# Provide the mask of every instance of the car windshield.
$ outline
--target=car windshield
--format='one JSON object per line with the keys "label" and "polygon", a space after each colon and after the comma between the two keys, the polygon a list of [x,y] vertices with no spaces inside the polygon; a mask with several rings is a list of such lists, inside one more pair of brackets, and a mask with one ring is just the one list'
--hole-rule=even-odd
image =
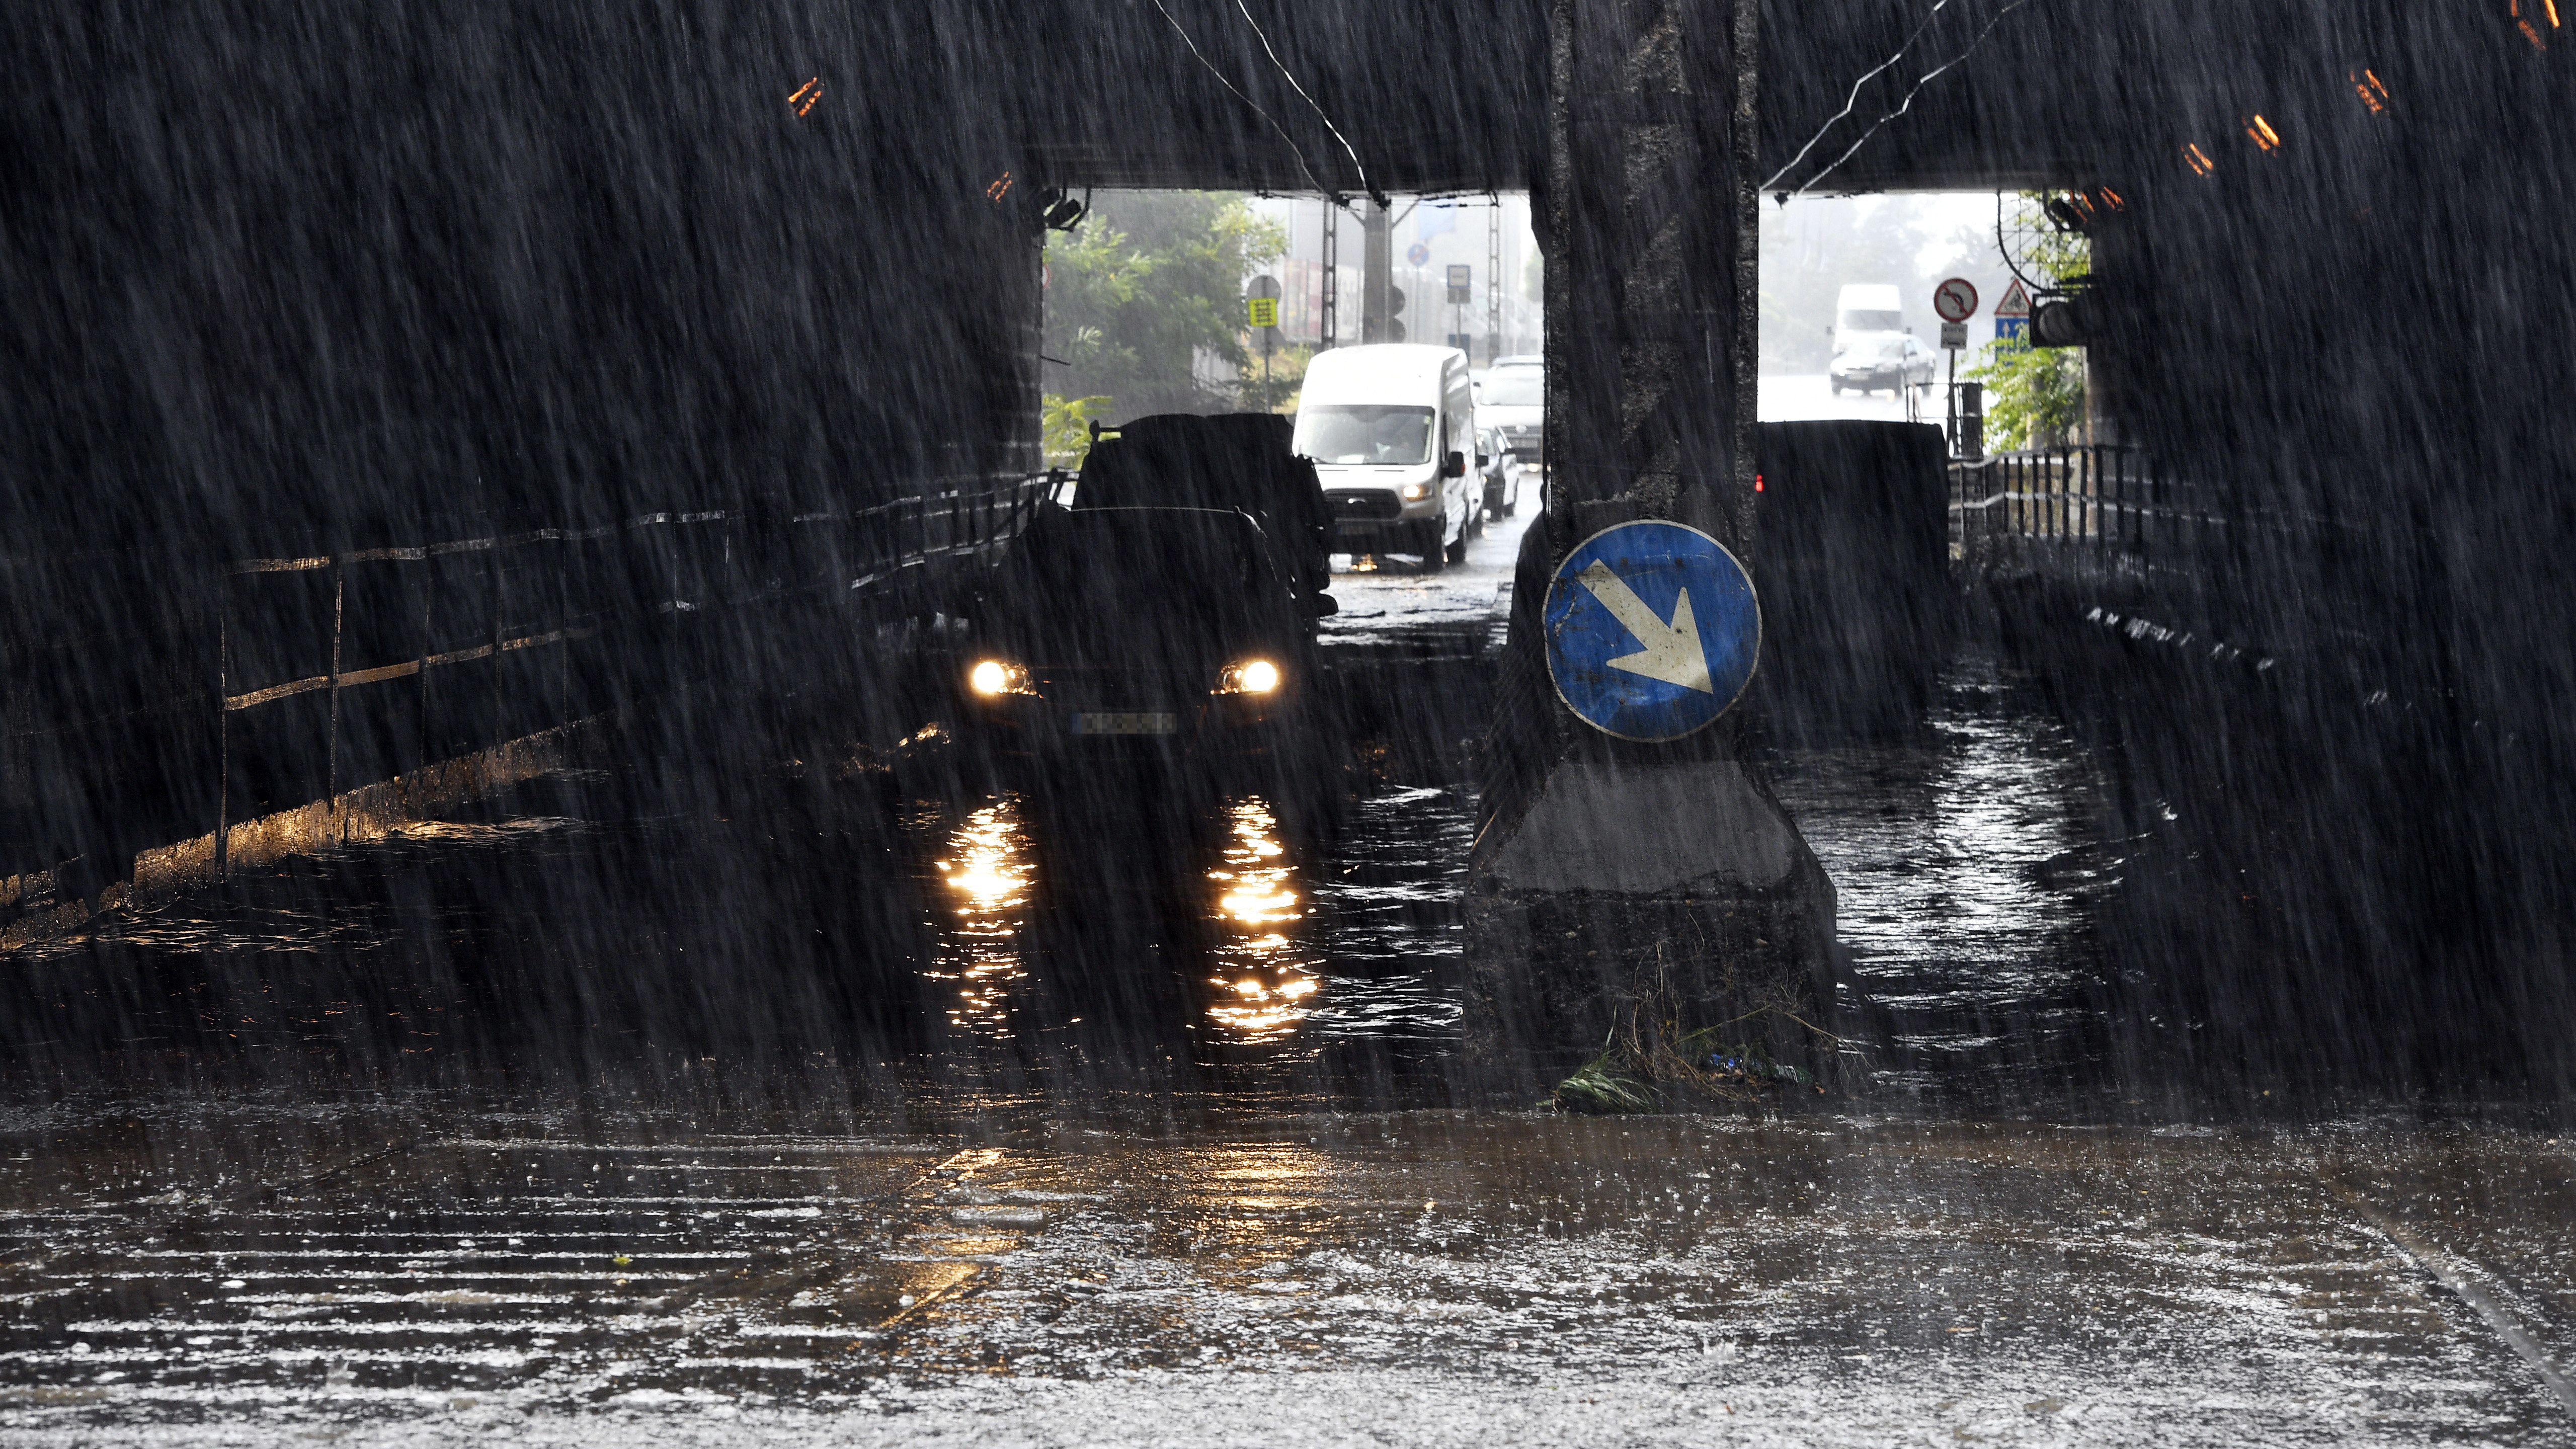
{"label": "car windshield", "polygon": [[1536,368],[1507,368],[1489,373],[1479,399],[1480,404],[1490,406],[1543,406],[1544,372]]}
{"label": "car windshield", "polygon": [[1863,310],[1845,310],[1841,315],[1840,324],[1844,331],[1864,332],[1869,331],[1897,331],[1903,326],[1902,313],[1897,311]]}
{"label": "car windshield", "polygon": [[1429,461],[1433,414],[1431,408],[1387,405],[1322,405],[1300,408],[1294,435],[1294,451],[1317,462],[1331,464],[1417,464]]}
{"label": "car windshield", "polygon": [[1014,547],[1015,576],[1043,632],[1099,632],[1105,619],[1154,632],[1213,628],[1224,631],[1281,606],[1285,598],[1256,524],[1238,514],[1216,510],[1159,508],[1113,508],[1083,511],[1043,508]]}

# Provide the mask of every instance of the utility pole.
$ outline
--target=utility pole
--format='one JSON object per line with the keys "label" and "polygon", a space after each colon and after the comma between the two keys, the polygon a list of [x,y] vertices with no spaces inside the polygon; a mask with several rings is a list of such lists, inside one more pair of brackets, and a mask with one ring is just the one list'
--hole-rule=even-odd
{"label": "utility pole", "polygon": [[1392,309],[1390,305],[1392,219],[1388,204],[1373,198],[1363,204],[1363,270],[1361,343],[1377,343],[1391,341]]}
{"label": "utility pole", "polygon": [[1338,266],[1338,218],[1340,209],[1329,195],[1324,202],[1322,220],[1320,317],[1317,342],[1318,350],[1329,350],[1338,344],[1339,283]]}

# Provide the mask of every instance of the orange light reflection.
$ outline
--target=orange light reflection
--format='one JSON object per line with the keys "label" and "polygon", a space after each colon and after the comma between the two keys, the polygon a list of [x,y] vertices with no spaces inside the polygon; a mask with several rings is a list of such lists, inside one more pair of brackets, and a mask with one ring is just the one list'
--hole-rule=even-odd
{"label": "orange light reflection", "polygon": [[1209,980],[1224,993],[1209,1009],[1210,1018],[1240,1042],[1276,1042],[1292,1037],[1312,1011],[1307,1004],[1321,985],[1289,934],[1303,918],[1296,866],[1278,837],[1278,820],[1264,801],[1247,797],[1230,806],[1231,835],[1208,879],[1218,884],[1217,918],[1230,932],[1215,952],[1221,973]]}
{"label": "orange light reflection", "polygon": [[955,904],[935,925],[940,945],[936,963],[927,975],[960,982],[958,1002],[949,1009],[952,1023],[997,1038],[1011,1035],[1011,988],[1027,976],[1019,954],[1018,936],[1025,922],[1034,879],[1030,845],[1017,801],[1006,799],[972,813],[949,837],[946,856],[935,863],[943,885]]}

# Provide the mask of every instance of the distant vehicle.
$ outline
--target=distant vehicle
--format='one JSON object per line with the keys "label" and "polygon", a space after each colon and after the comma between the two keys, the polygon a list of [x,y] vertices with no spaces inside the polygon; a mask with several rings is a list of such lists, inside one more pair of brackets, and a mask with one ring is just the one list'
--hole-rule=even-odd
{"label": "distant vehicle", "polygon": [[1904,330],[1901,298],[1897,287],[1891,284],[1847,284],[1840,288],[1832,336],[1833,350],[1838,354],[1859,340],[1876,336],[1901,334]]}
{"label": "distant vehicle", "polygon": [[1525,467],[1540,467],[1546,462],[1544,422],[1545,371],[1533,360],[1503,358],[1488,372],[1486,385],[1478,401],[1478,421],[1493,431]]}
{"label": "distant vehicle", "polygon": [[1517,454],[1495,436],[1501,430],[1488,428],[1480,441],[1479,459],[1484,486],[1483,505],[1489,519],[1499,520],[1513,516],[1518,508],[1524,470]]}
{"label": "distant vehicle", "polygon": [[1415,554],[1426,573],[1463,560],[1466,541],[1481,529],[1483,509],[1469,474],[1469,456],[1476,448],[1478,410],[1469,384],[1466,356],[1455,348],[1415,344],[1374,344],[1324,351],[1307,364],[1294,431],[1294,451],[1313,462],[1333,521],[1338,552]]}
{"label": "distant vehicle", "polygon": [[1544,354],[1520,354],[1500,357],[1493,360],[1492,367],[1527,366],[1538,367],[1544,365]]}
{"label": "distant vehicle", "polygon": [[1836,396],[1850,389],[1865,392],[1884,388],[1893,394],[1908,386],[1929,386],[1935,374],[1935,354],[1910,335],[1900,333],[1861,338],[1834,358],[1829,371],[1829,389]]}
{"label": "distant vehicle", "polygon": [[1300,593],[1293,581],[1295,557],[1244,511],[1194,508],[1065,508],[1042,502],[989,583],[977,608],[975,647],[960,663],[965,720],[989,754],[1058,764],[1117,759],[1181,766],[1294,754],[1313,743],[1311,705],[1316,685],[1315,621],[1332,600]]}

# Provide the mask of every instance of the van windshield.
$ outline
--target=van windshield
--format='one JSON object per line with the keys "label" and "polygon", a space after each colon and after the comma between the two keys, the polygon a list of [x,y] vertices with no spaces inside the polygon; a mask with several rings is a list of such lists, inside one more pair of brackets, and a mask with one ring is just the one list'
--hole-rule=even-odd
{"label": "van windshield", "polygon": [[1903,329],[1902,311],[1849,309],[1842,312],[1840,323],[1842,330],[1849,332],[1895,332]]}
{"label": "van windshield", "polygon": [[1321,464],[1417,464],[1429,461],[1433,416],[1431,408],[1387,405],[1324,405],[1301,407],[1295,426],[1294,451]]}

